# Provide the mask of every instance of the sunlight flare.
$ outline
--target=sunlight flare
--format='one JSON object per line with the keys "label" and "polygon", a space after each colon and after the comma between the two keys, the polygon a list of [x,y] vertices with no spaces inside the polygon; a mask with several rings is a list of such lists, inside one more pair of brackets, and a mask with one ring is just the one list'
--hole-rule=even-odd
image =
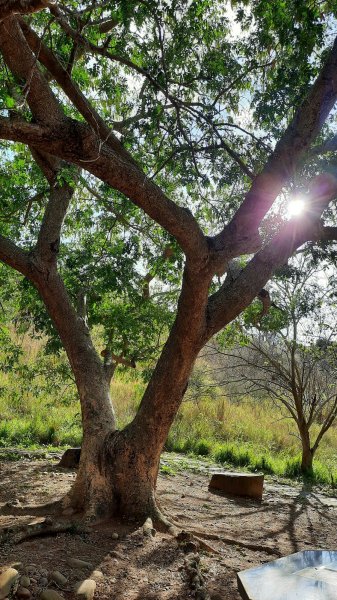
{"label": "sunlight flare", "polygon": [[306,203],[304,199],[301,197],[297,197],[290,200],[287,206],[287,214],[288,218],[296,217],[301,216],[304,212],[306,207]]}

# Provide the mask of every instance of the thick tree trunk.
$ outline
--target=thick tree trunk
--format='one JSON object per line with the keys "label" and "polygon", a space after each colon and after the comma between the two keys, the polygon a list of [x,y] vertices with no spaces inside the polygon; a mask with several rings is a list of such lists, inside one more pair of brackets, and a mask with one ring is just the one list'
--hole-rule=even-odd
{"label": "thick tree trunk", "polygon": [[[78,478],[70,495],[70,505],[79,510],[83,510],[88,516],[107,517],[114,515],[137,519],[145,519],[150,515],[155,523],[162,518],[155,496],[156,484],[159,467],[160,456],[170,428],[187,387],[189,376],[200,347],[195,341],[193,345],[187,343],[181,348],[174,327],[144,396],[141,406],[133,422],[122,431],[109,431],[102,435],[101,415],[95,414],[96,433],[83,419],[84,435]],[[105,383],[102,381],[102,391]]]}
{"label": "thick tree trunk", "polygon": [[163,518],[156,500],[156,485],[161,447],[147,453],[134,439],[131,431],[127,428],[122,431],[116,431],[112,432],[102,439],[87,439],[87,443],[83,443],[79,471],[76,481],[65,502],[65,506],[70,506],[76,511],[84,513],[85,517],[104,519],[115,516],[143,522],[149,515],[155,523]]}
{"label": "thick tree trunk", "polygon": [[157,522],[160,514],[155,498],[155,490],[161,452],[177,410],[182,400],[195,359],[204,342],[205,322],[205,308],[207,300],[208,282],[193,292],[188,275],[185,280],[177,318],[147,389],[136,417],[131,424],[122,431],[116,431],[114,415],[109,392],[109,377],[100,358],[95,351],[85,322],[77,314],[70,301],[63,283],[56,270],[50,270],[47,278],[43,272],[35,283],[47,307],[66,349],[75,378],[81,402],[83,431],[82,451],[77,479],[66,501],[67,505],[92,517],[106,518],[113,515],[129,516],[128,518],[144,519],[150,516]]}

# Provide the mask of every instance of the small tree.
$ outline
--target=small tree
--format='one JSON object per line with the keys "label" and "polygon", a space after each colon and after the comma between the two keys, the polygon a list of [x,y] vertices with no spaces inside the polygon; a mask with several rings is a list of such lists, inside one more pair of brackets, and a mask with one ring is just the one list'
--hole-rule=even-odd
{"label": "small tree", "polygon": [[[237,393],[267,394],[284,413],[295,421],[302,447],[301,472],[306,473],[311,472],[314,456],[324,435],[333,424],[337,416],[337,347],[336,338],[337,330],[331,311],[334,301],[334,297],[326,275],[315,267],[306,268],[304,259],[295,267],[287,267],[283,272],[283,277],[271,286],[271,294],[276,303],[258,324],[257,307],[251,309],[250,315],[246,315],[246,324],[240,329],[243,345],[228,353],[230,357],[226,365],[230,374],[230,382],[237,384]],[[318,431],[314,434],[312,430],[314,424],[319,425]],[[253,319],[253,332],[249,322]]]}

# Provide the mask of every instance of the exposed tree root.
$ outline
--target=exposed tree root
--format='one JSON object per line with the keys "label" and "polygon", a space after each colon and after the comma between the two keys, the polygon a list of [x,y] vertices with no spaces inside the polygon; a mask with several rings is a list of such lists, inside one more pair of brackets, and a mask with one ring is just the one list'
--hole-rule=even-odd
{"label": "exposed tree root", "polygon": [[18,544],[30,538],[42,536],[50,536],[75,530],[80,531],[81,529],[80,525],[76,523],[53,522],[51,518],[48,517],[41,521],[36,521],[26,524],[22,524],[5,527],[0,530],[0,542],[14,544]]}
{"label": "exposed tree root", "polygon": [[239,540],[234,538],[230,538],[223,536],[207,532],[196,530],[192,530],[191,532],[195,539],[201,541],[198,536],[203,537],[207,539],[213,540],[217,540],[229,545],[234,545],[248,549],[254,551],[264,552],[270,555],[275,555],[281,557],[282,553],[276,549],[263,545],[251,543],[243,540]]}
{"label": "exposed tree root", "polygon": [[156,529],[154,529],[152,520],[149,516],[144,523],[143,526],[143,534],[148,537],[154,537],[156,533]]}
{"label": "exposed tree root", "polygon": [[153,512],[153,521],[154,525],[158,530],[162,532],[166,532],[170,534],[174,537],[178,537],[177,536],[181,530],[181,529],[177,524],[170,520],[161,512],[156,505]]}
{"label": "exposed tree root", "polygon": [[199,537],[194,534],[194,532],[182,530],[177,536],[177,540],[180,545],[185,552],[197,552],[201,549],[209,553],[215,554],[219,554],[219,552]]}
{"label": "exposed tree root", "polygon": [[1,508],[0,514],[6,516],[10,515],[17,516],[24,516],[28,515],[35,516],[45,516],[46,513],[57,513],[62,507],[62,499],[61,501],[57,501],[46,504],[34,506],[18,506],[9,502],[8,502]]}
{"label": "exposed tree root", "polygon": [[213,554],[220,554],[217,550],[195,535],[194,531],[187,531],[182,529],[178,524],[173,521],[168,519],[156,506],[154,510],[153,521],[149,516],[143,524],[143,534],[149,536],[154,535],[153,522],[159,531],[168,533],[177,539],[178,543],[183,546],[183,549],[190,548],[188,551],[197,551],[200,549]]}

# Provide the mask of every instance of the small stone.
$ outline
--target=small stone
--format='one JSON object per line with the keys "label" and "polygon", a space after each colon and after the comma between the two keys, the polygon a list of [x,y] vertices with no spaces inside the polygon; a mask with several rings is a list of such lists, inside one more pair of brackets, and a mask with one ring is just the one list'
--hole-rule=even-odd
{"label": "small stone", "polygon": [[92,573],[92,576],[98,578],[103,578],[104,576],[102,572],[103,571],[98,570],[94,570]]}
{"label": "small stone", "polygon": [[40,568],[39,573],[42,577],[48,578],[49,573],[48,572],[46,569],[41,569]]}
{"label": "small stone", "polygon": [[37,582],[38,581],[34,578],[30,578],[31,583],[36,584]]}
{"label": "small stone", "polygon": [[19,574],[17,570],[13,568],[9,568],[4,572],[0,575],[0,600],[3,600],[9,594],[12,587],[16,582],[18,578]]}
{"label": "small stone", "polygon": [[46,589],[41,592],[40,597],[39,595],[40,600],[64,600],[64,597],[56,591],[52,589]]}
{"label": "small stone", "polygon": [[67,561],[69,565],[70,566],[74,568],[85,569],[93,569],[93,565],[90,563],[86,561],[80,560],[82,559],[72,558],[68,558]]}
{"label": "small stone", "polygon": [[111,539],[116,539],[116,541],[119,537],[118,533],[117,532],[113,532],[111,537],[113,538]]}
{"label": "small stone", "polygon": [[86,600],[92,600],[95,592],[96,587],[96,583],[94,580],[90,579],[86,579],[78,583],[75,587],[75,591],[77,596]]}
{"label": "small stone", "polygon": [[37,572],[37,568],[36,565],[32,564],[30,565],[28,565],[25,570],[28,575],[31,573],[35,573]]}
{"label": "small stone", "polygon": [[23,600],[27,600],[31,597],[31,593],[30,590],[25,587],[20,586],[17,591],[16,594],[17,597],[22,599]]}
{"label": "small stone", "polygon": [[50,577],[51,580],[55,583],[60,586],[62,586],[66,585],[67,581],[67,579],[63,574],[56,570],[56,571],[51,572]]}
{"label": "small stone", "polygon": [[[39,581],[39,585],[42,587],[44,587],[48,585],[48,579],[46,577],[42,577]],[[31,581],[37,583],[37,581],[32,579],[31,580]]]}
{"label": "small stone", "polygon": [[29,588],[29,587],[31,583],[30,578],[27,576],[23,575],[20,579],[20,585],[24,588]]}

